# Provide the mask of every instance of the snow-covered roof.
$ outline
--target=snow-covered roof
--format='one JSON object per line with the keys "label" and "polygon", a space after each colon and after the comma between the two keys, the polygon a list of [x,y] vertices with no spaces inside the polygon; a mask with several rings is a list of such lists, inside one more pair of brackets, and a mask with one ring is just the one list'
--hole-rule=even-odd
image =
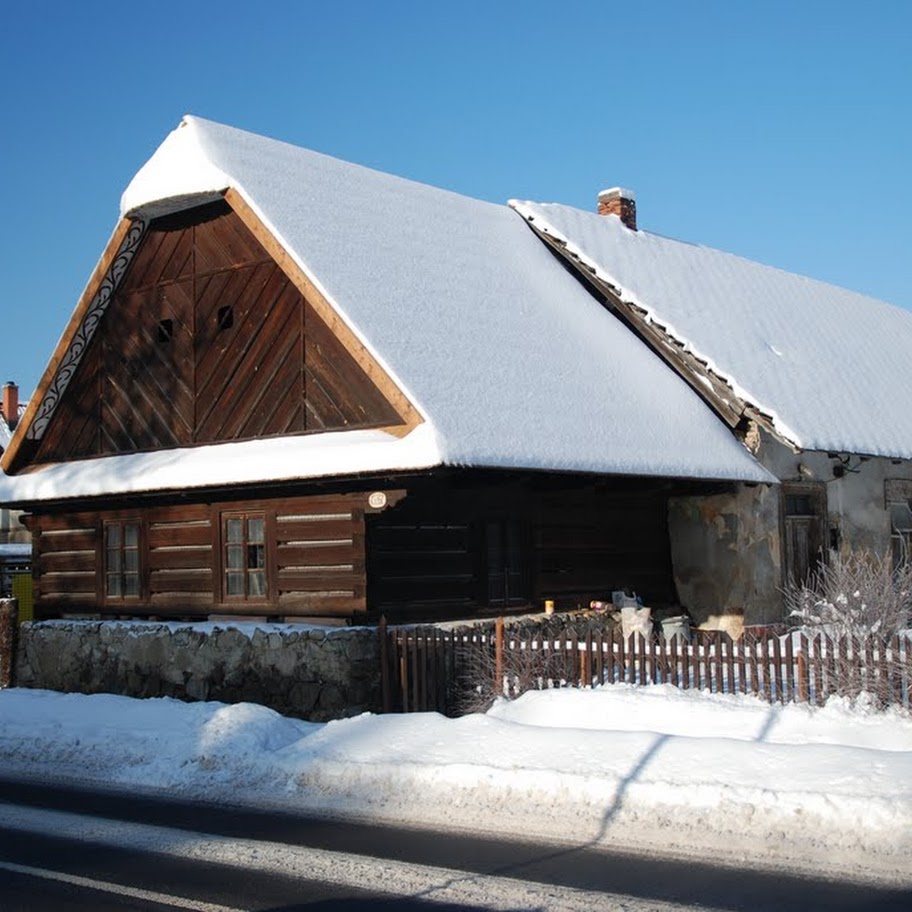
{"label": "snow-covered roof", "polygon": [[[429,464],[554,470],[767,482],[773,480],[688,386],[604,310],[508,207],[467,198],[195,117],[187,117],[128,185],[122,200],[123,215],[153,216],[199,204],[231,188],[246,202],[425,418],[416,445],[374,441],[372,450],[355,431],[336,435],[365,457],[364,468],[408,469]],[[182,466],[200,459],[199,452],[230,453],[249,444],[227,444],[202,451],[168,451],[168,471],[135,471],[146,456],[118,456],[34,470],[0,482],[0,501],[75,496],[104,487],[107,493],[193,486]],[[283,478],[270,456],[222,472],[222,482]],[[300,438],[296,477],[316,477],[326,473],[321,444]],[[278,452],[288,441],[275,440],[254,444]]]}
{"label": "snow-covered roof", "polygon": [[621,298],[645,310],[649,321],[660,326],[731,385],[740,398],[772,418],[775,429],[785,440],[805,449],[912,458],[912,413],[906,405],[912,398],[912,313],[866,296],[713,249],[625,228],[617,217],[605,217],[563,205],[513,201],[511,205],[538,230],[566,244],[566,249],[616,290]]}
{"label": "snow-covered roof", "polygon": [[28,543],[6,543],[0,544],[0,560],[18,560],[30,558],[32,551],[32,546],[30,542]]}
{"label": "snow-covered roof", "polygon": [[241,441],[176,450],[172,449],[82,460],[50,465],[13,477],[0,474],[0,501],[37,502],[65,497],[90,497],[112,493],[138,493],[154,490],[188,489],[270,481],[319,478],[406,469],[419,469],[439,465],[442,461],[430,425],[421,425],[402,439],[379,430],[358,430]]}
{"label": "snow-covered roof", "polygon": [[[6,449],[12,437],[12,432],[4,416],[0,413],[0,452]],[[18,403],[18,418],[22,418],[25,413],[27,407],[27,403]]]}

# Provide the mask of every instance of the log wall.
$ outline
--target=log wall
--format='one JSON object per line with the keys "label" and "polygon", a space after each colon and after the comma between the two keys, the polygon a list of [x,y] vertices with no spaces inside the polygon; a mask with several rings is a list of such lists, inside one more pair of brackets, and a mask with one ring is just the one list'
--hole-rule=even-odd
{"label": "log wall", "polygon": [[[143,507],[132,510],[106,510],[32,515],[28,520],[33,536],[36,616],[44,617],[67,613],[131,616],[191,617],[210,614],[279,617],[314,616],[350,618],[366,609],[364,519],[368,494],[339,494],[326,496]],[[228,514],[261,516],[265,520],[267,593],[263,598],[229,596],[225,593],[222,518]],[[139,524],[140,594],[134,597],[111,597],[105,594],[104,527],[113,521]]]}
{"label": "log wall", "polygon": [[667,493],[652,485],[633,481],[607,486],[562,479],[518,478],[507,475],[470,486],[458,483],[414,491],[396,508],[370,518],[367,525],[368,599],[370,616],[400,621],[431,621],[539,607],[545,599],[553,599],[559,608],[587,607],[591,599],[607,599],[615,588],[635,591],[656,606],[676,601],[668,536]]}
{"label": "log wall", "polygon": [[[39,618],[65,613],[193,618],[214,615],[353,620],[430,621],[537,609],[549,598],[560,609],[587,607],[591,599],[608,599],[614,589],[632,590],[656,607],[676,602],[667,524],[667,494],[652,486],[629,483],[608,487],[568,480],[466,474],[439,479],[416,478],[400,481],[407,489],[386,490],[383,508],[371,508],[368,492],[154,506],[32,516],[29,521],[35,540],[36,611]],[[264,596],[228,595],[224,520],[228,515],[263,519]],[[114,598],[106,595],[104,524],[114,522],[140,524],[140,594]]]}

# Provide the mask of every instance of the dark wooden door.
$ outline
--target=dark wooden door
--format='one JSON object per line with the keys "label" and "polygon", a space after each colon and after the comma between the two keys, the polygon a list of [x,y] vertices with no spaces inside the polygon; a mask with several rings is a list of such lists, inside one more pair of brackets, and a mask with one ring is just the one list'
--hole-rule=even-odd
{"label": "dark wooden door", "polygon": [[506,607],[520,605],[529,601],[530,594],[529,587],[531,576],[529,562],[528,536],[522,524],[514,520],[488,520],[485,526],[487,565],[487,605]]}
{"label": "dark wooden door", "polygon": [[825,488],[821,485],[783,485],[784,571],[786,585],[805,585],[825,556],[826,496]]}

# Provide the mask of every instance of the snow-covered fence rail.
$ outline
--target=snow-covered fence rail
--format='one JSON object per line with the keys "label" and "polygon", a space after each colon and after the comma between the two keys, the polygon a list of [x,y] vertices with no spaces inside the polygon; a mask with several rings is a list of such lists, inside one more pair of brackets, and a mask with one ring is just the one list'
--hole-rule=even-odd
{"label": "snow-covered fence rail", "polygon": [[755,634],[747,632],[737,640],[722,632],[696,632],[689,641],[681,637],[646,638],[636,633],[625,639],[618,629],[602,631],[569,629],[557,635],[531,631],[513,634],[499,621],[491,626],[452,630],[433,628],[380,628],[384,710],[389,711],[436,711],[453,715],[484,706],[496,695],[514,697],[527,690],[557,687],[589,687],[603,683],[664,684],[721,693],[753,694],[772,702],[823,702],[833,694],[855,696],[863,692],[872,694],[882,706],[899,705],[912,710],[912,638],[832,638],[821,633]]}

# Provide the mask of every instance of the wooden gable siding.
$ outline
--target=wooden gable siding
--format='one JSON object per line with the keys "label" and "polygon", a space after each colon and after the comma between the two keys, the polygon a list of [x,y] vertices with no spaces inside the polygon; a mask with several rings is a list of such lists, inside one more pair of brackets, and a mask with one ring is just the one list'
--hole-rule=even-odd
{"label": "wooden gable siding", "polygon": [[[369,510],[367,494],[339,494],[271,500],[229,501],[210,504],[172,505],[29,516],[28,523],[33,535],[36,617],[53,617],[63,612],[123,616],[205,617],[213,613],[274,617],[317,616],[349,618],[366,610],[364,513]],[[267,592],[263,598],[234,598],[225,591],[224,522],[226,517],[262,515],[266,528],[266,562]],[[107,597],[105,589],[104,525],[115,522],[134,522],[141,528],[139,539],[140,593],[135,597]]]}
{"label": "wooden gable siding", "polygon": [[295,284],[226,202],[220,202],[151,222],[132,261],[54,413],[34,460],[38,462],[322,430],[403,425],[403,417]]}

